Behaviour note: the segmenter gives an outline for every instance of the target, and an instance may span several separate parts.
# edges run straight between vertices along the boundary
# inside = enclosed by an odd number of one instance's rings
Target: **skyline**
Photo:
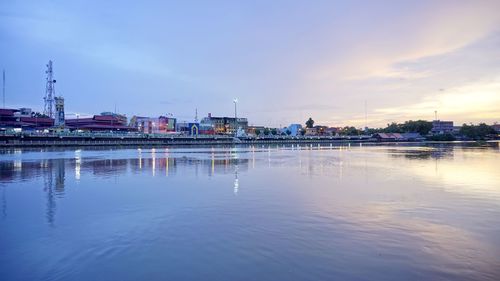
[[[316,1],[312,4],[302,1],[282,1],[245,3],[188,1],[181,3],[151,1],[148,5],[109,1],[105,3],[85,1],[24,1],[13,3],[0,3],[0,65],[6,72],[6,107],[27,106],[41,111],[45,86],[45,65],[49,59],[53,60],[57,94],[65,98],[67,112],[90,114],[117,109],[128,116],[172,113],[181,120],[194,118],[196,107],[201,118],[210,112],[214,115],[234,115],[233,99],[238,97],[238,116],[247,117],[251,124],[273,126],[303,123],[311,116],[319,125],[364,127],[366,102],[369,127],[380,127],[392,122],[421,119],[432,120],[436,109],[440,119],[453,120],[456,124],[500,121],[500,14],[500,1],[454,1],[407,3],[392,1]]]

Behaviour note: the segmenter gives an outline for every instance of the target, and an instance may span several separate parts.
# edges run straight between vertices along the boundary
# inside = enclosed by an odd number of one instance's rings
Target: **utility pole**
[[[3,70],[3,92],[2,90],[3,96],[3,108],[5,108],[5,79],[6,81],[5,76],[5,70]]]
[[[435,115],[435,120],[437,121],[438,120],[437,117],[437,110],[434,111]]]
[[[364,104],[365,110],[365,132],[367,129],[367,103],[366,99]]]

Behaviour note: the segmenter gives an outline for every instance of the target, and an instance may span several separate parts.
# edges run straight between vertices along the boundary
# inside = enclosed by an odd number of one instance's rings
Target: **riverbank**
[[[190,136],[172,135],[165,135],[109,134],[27,134],[7,135],[0,135],[0,148],[19,147],[63,147],[114,146],[121,146],[125,147],[138,146],[193,146],[206,145],[273,144],[300,144],[357,143],[411,143],[416,141],[379,141],[369,136],[302,136],[298,137],[284,136],[276,136],[260,138],[235,138],[231,136],[217,135]],[[438,141],[419,141],[415,143],[443,143]]]
[[[246,144],[296,144],[329,143],[358,142],[371,142],[375,141],[368,136],[338,137],[299,137],[281,136],[258,138],[235,138],[231,136],[215,135],[192,136],[170,135],[159,135],[99,134],[29,134],[5,135],[0,135],[0,147],[48,147],[71,146],[159,146],[182,145],[223,145]]]

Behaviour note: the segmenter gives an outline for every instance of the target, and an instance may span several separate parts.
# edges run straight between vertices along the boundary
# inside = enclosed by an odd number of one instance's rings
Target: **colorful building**
[[[258,126],[252,125],[247,127],[247,132],[248,134],[257,136],[263,134],[266,128],[263,126]]]
[[[56,108],[55,114],[54,125],[58,127],[63,127],[65,124],[65,119],[64,102],[64,98],[62,97],[56,97],[54,98],[55,102],[55,110]]]
[[[176,118],[171,117],[161,116],[157,118],[135,116],[131,118],[130,126],[136,128],[140,132],[150,134],[166,134],[175,132],[176,128]]]
[[[300,124],[292,124],[288,126],[287,130],[290,131],[290,135],[293,136],[297,136],[301,135],[302,127],[302,125]]]
[[[202,123],[211,125],[213,127],[215,134],[234,134],[239,127],[246,132],[248,128],[248,122],[247,118],[243,118],[225,117],[213,117],[209,112],[208,116],[203,118],[201,122]]]

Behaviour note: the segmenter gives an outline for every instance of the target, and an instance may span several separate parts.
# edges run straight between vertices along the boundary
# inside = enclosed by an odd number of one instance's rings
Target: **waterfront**
[[[0,156],[0,274],[3,280],[337,280],[496,280],[500,274],[500,152],[498,143],[483,144],[373,145],[359,144],[213,147],[120,149],[2,149]]]

